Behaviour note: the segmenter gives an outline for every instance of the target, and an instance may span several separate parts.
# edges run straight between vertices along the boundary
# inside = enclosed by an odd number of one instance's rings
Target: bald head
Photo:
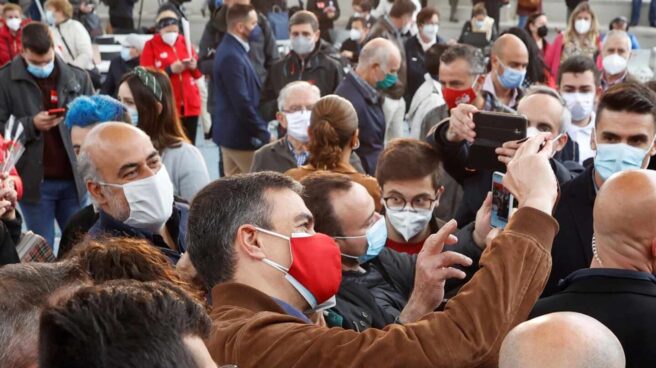
[[[130,124],[126,124],[121,122],[107,122],[109,123],[99,124],[93,127],[86,137],[80,149],[80,153],[89,155],[94,162],[96,157],[104,156],[113,152],[117,152],[132,150],[135,148],[134,144],[144,144],[147,146],[153,147],[150,139],[146,133]]]
[[[514,328],[505,338],[501,347],[500,355],[499,368],[560,368],[564,367],[573,368],[625,368],[625,358],[623,349],[617,337],[606,327],[594,318],[582,314],[570,312],[561,312],[542,316],[523,323]]]
[[[360,52],[359,61],[359,65],[363,65],[363,67],[368,67],[377,64],[386,65],[389,60],[390,64],[395,58],[400,64],[401,54],[395,44],[388,40],[381,38],[377,38],[368,42]]]
[[[652,170],[631,170],[618,173],[610,177],[600,189],[595,200],[594,213],[594,226],[597,249],[604,264],[619,262],[633,265],[644,264],[646,268],[650,264],[653,269],[644,268],[643,271],[653,271],[656,255],[656,218],[654,214],[656,210],[656,172]]]
[[[520,38],[512,34],[504,34],[497,39],[494,43],[491,52],[491,54],[499,57],[503,59],[505,54],[510,53],[516,53],[520,54],[525,55],[528,61],[528,51],[525,45]]]

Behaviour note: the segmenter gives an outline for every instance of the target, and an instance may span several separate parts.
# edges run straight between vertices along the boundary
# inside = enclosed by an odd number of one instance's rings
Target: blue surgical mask
[[[376,86],[377,89],[382,90],[387,90],[395,86],[398,80],[398,76],[397,74],[387,73],[382,81],[377,81]]]
[[[365,263],[377,257],[381,253],[387,242],[387,229],[385,219],[386,218],[382,217],[368,229],[365,235],[361,236],[343,237],[335,237],[335,239],[357,239],[366,238],[368,244],[366,253],[360,256],[353,256],[342,253],[342,256],[353,259],[357,259],[359,264]]]
[[[131,53],[131,49],[127,47],[125,47],[121,49],[120,55],[123,60],[127,62],[128,61],[132,59]]]
[[[637,169],[641,169],[645,158],[653,145],[653,141],[651,147],[645,150],[641,148],[633,147],[625,143],[609,144],[597,144],[596,155],[594,159],[594,166],[595,170],[601,177],[605,181],[609,179],[613,174],[628,170]]]
[[[55,26],[56,21],[53,12],[49,10],[48,9],[45,13],[45,21],[48,25],[53,26]]]
[[[28,62],[27,63],[27,71],[35,77],[35,78],[42,79],[46,78],[50,76],[54,69],[54,58],[51,62],[44,66],[37,66]]]
[[[256,25],[253,29],[249,35],[248,40],[249,43],[257,42],[262,39],[263,33],[263,32],[259,24],[256,24]]]
[[[135,108],[128,107],[127,110],[129,113],[132,125],[137,126],[139,121],[139,114],[137,109]]]
[[[296,37],[292,37],[291,42],[291,48],[296,54],[301,55],[306,55],[312,52],[315,47],[315,43],[311,37],[298,36]]]
[[[484,25],[484,21],[475,20],[474,23],[476,27],[476,29],[482,29]]]
[[[502,75],[498,75],[499,81],[505,89],[512,89],[519,88],[522,84],[524,80],[526,74],[526,70],[519,70],[510,68],[505,65],[499,60],[499,64],[503,67],[504,71]]]

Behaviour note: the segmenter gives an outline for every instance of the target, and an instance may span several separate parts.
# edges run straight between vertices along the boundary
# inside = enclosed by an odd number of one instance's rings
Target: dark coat
[[[109,13],[110,17],[127,18],[132,18],[134,5],[138,0],[102,0],[102,2],[109,7]]]
[[[582,269],[568,276],[562,286],[561,291],[547,298],[539,300],[531,313],[530,318],[550,313],[566,311],[581,313],[593,317],[610,329],[622,344],[626,358],[626,367],[633,368],[650,368],[656,366],[656,351],[653,346],[656,339],[656,329],[653,324],[653,314],[656,309],[656,277],[649,273],[617,269]]]
[[[15,116],[24,128],[25,152],[15,167],[22,178],[24,186],[24,192],[23,201],[30,203],[38,203],[40,199],[40,184],[44,177],[43,158],[43,140],[41,132],[35,128],[33,121],[35,115],[44,110],[42,93],[32,76],[28,72],[23,58],[19,57],[0,69],[0,124],[0,131],[4,132],[5,124],[11,115]],[[57,56],[55,66],[59,71],[57,90],[59,107],[65,107],[77,97],[83,95],[93,95],[93,88],[87,72],[74,66],[67,64]],[[78,174],[76,169],[76,157],[70,137],[70,133],[64,123],[52,129],[58,129],[62,139],[74,176],[79,201],[81,202],[86,192],[85,185],[82,179]]]
[[[338,19],[341,13],[338,0],[308,0],[307,4],[306,9],[316,15],[319,21],[319,26],[321,31],[323,32],[334,28],[334,21]],[[333,6],[335,9],[335,18],[329,19],[326,13],[322,10],[330,6],[331,1]]]
[[[20,263],[19,255],[17,254],[16,245],[20,242],[22,221],[17,210],[15,220],[10,221],[0,220],[0,267],[7,264]]]
[[[156,247],[170,260],[172,264],[176,264],[187,248],[186,243],[186,239],[189,207],[187,204],[175,201],[171,216],[165,225],[171,237],[178,247],[178,251],[169,248],[160,235],[130,226],[116,220],[102,210],[100,211],[98,219],[94,225],[89,229],[88,234],[90,238],[96,239],[108,236],[113,237],[127,237],[131,238],[144,239]]]
[[[261,83],[244,48],[235,37],[230,34],[223,39],[217,50],[213,71],[215,107],[213,118],[213,140],[217,145],[236,150],[256,150],[270,141],[270,134],[267,129],[268,123],[259,115],[258,108],[260,101],[260,95]]]
[[[261,111],[265,120],[269,121],[275,119],[275,115],[278,110],[277,105],[277,99],[280,92],[288,83],[295,81],[306,81],[318,87],[322,96],[332,94],[344,77],[344,73],[335,50],[326,42],[320,39],[316,46],[314,51],[304,60],[299,57],[294,51],[290,51],[285,57],[274,64],[271,68],[265,83],[262,95]]]
[[[469,150],[469,145],[464,141],[460,143],[451,143],[446,138],[446,132],[448,128],[448,120],[433,128],[427,138],[428,143],[442,154],[444,167],[448,174],[463,187],[464,195],[455,217],[459,224],[467,224],[475,220],[476,213],[483,203],[487,194],[491,188],[493,170],[483,170],[471,171],[466,169]],[[551,165],[558,181],[561,185],[575,178],[583,169],[578,165],[572,162],[567,162],[567,166],[554,159],[550,159]]]
[[[412,101],[412,99],[419,87],[424,83],[427,70],[425,64],[425,52],[418,39],[419,35],[409,38],[405,43],[405,59],[407,71],[407,81],[404,99],[406,102],[406,110],[408,110]],[[438,36],[437,35],[436,44],[444,43],[443,39]]]
[[[593,181],[593,166],[590,166],[576,178],[561,187],[560,199],[556,207],[554,216],[560,224],[560,229],[554,241],[552,248],[552,271],[542,296],[548,296],[558,291],[558,281],[564,278],[576,270],[589,267],[593,257],[591,245],[593,233],[593,209],[596,193]]]
[[[92,204],[82,208],[70,217],[62,232],[57,255],[57,259],[63,259],[78,243],[84,239],[90,228],[92,228],[99,218],[99,214],[95,210]]]
[[[360,146],[355,152],[360,157],[365,173],[374,176],[378,158],[383,149],[385,130],[385,119],[382,107],[382,98],[368,90],[357,81],[353,70],[344,79],[336,89],[335,94],[345,98],[351,102],[356,111],[358,117]]]
[[[134,69],[137,66],[139,66],[139,58],[134,58],[126,62],[119,56],[111,60],[108,72],[107,73],[106,78],[102,85],[100,92],[102,94],[109,95],[113,97],[116,97],[118,91],[119,83],[123,76]]]
[[[296,160],[290,150],[289,150],[287,141],[285,138],[281,138],[262,147],[255,152],[250,172],[273,171],[283,173],[298,167]],[[351,154],[350,164],[360,173],[364,173],[360,159],[355,153]]]

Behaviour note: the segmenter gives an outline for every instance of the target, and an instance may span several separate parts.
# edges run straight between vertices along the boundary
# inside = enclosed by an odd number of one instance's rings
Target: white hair
[[[321,93],[318,87],[309,83],[305,81],[295,81],[289,83],[283,87],[280,91],[277,101],[279,111],[283,111],[289,95],[292,91],[301,90],[307,90],[307,92],[315,95],[317,100],[321,97]]]
[[[368,68],[374,64],[378,64],[386,68],[392,53],[396,53],[400,59],[401,55],[397,46],[390,41],[381,38],[377,38],[367,43],[360,52],[359,59],[359,67]],[[384,43],[378,40],[385,41]]]
[[[606,45],[608,41],[611,37],[623,37],[626,39],[627,45],[627,49],[629,52],[632,48],[632,45],[631,40],[627,32],[623,30],[612,30],[607,33],[602,42],[602,50]]]

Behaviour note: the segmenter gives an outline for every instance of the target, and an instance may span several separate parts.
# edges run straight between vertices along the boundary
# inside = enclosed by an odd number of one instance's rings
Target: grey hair
[[[610,30],[606,35],[603,40],[602,43],[602,49],[605,48],[607,41],[612,37],[623,37],[626,39],[627,43],[627,51],[629,51],[629,53],[632,48],[632,45],[630,37],[626,31],[622,30]]]
[[[378,64],[386,69],[388,61],[392,52],[396,52],[401,58],[401,54],[397,46],[393,43],[391,41],[385,40],[390,47],[380,47],[383,45],[376,45],[375,39],[366,44],[362,49],[359,56],[359,67],[368,68],[374,64]]]
[[[41,309],[47,305],[49,297],[62,288],[73,288],[87,284],[89,280],[88,276],[75,264],[71,262],[60,262],[56,263],[26,263],[7,265],[0,269],[0,295],[4,296],[0,301],[0,365],[4,367],[11,367],[20,368],[32,366],[37,362],[39,319]]]
[[[484,56],[481,50],[473,46],[462,44],[456,44],[446,49],[439,59],[442,64],[450,64],[459,59],[466,60],[470,65],[470,74],[475,75],[485,74],[486,66]]]
[[[534,85],[529,88],[525,93],[523,99],[532,95],[546,95],[555,98],[561,104],[562,110],[560,120],[560,128],[558,133],[561,134],[566,133],[571,124],[571,113],[567,107],[565,100],[562,97],[559,92],[554,89],[547,86],[541,85]]]
[[[88,152],[83,150],[80,153],[77,158],[77,165],[78,173],[81,175],[84,182],[99,182],[103,180]]]
[[[309,91],[307,92],[315,95],[317,99],[321,98],[321,93],[318,87],[309,83],[305,81],[295,81],[287,84],[280,90],[279,95],[277,101],[279,111],[283,111],[288,96],[292,91],[306,89]]]

